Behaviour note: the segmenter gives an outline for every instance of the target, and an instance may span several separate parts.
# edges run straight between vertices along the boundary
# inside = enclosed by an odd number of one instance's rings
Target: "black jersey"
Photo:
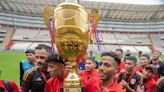
[[[44,88],[46,83],[46,79],[47,81],[50,77],[50,74],[47,72],[42,72],[38,69],[34,70],[35,69],[32,69],[28,71],[23,78],[22,87],[22,91],[25,92],[29,92],[30,89],[31,91],[32,92],[44,92]]]
[[[122,81],[120,80],[123,80],[127,82],[132,89],[136,89],[138,85],[139,85],[141,80],[141,76],[139,75],[135,72],[130,74],[124,73],[120,73],[118,81],[118,83]]]

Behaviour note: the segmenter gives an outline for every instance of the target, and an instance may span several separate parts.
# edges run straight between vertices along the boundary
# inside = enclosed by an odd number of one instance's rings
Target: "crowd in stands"
[[[106,52],[101,52],[101,59],[98,61],[93,51],[86,53],[80,61],[78,61],[77,73],[80,79],[81,79],[81,83],[84,88],[85,92],[164,92],[164,63],[160,59],[161,54],[160,51],[153,51],[151,55],[146,54],[139,50],[138,56],[133,55],[128,49],[125,54],[123,50],[118,48],[114,51]],[[0,92],[60,92],[63,85],[64,80],[70,73],[67,67],[66,61],[60,55],[56,54],[51,54],[50,47],[44,44],[40,44],[34,49],[29,49],[25,51],[25,56],[26,54],[27,59],[20,62],[20,87],[16,85],[15,81],[7,80],[0,80]]]

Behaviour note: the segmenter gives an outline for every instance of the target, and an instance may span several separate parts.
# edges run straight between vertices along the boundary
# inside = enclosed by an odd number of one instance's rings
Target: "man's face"
[[[126,54],[130,54],[130,50],[128,50],[127,49]]]
[[[140,59],[140,65],[142,66],[146,66],[149,62],[149,58],[148,60],[145,56],[141,56]]]
[[[144,69],[143,72],[144,78],[147,79],[152,78],[154,74],[152,73],[154,72],[150,69]]]
[[[159,59],[160,55],[160,53],[156,51],[154,53],[153,51],[152,58],[154,60],[155,60]]]
[[[49,56],[49,52],[48,52],[44,49],[39,49],[35,50],[36,61],[39,68],[43,68],[42,69],[47,67],[47,62],[46,64],[45,59]]]
[[[125,63],[125,69],[129,72],[133,70],[134,69],[136,64],[134,63],[135,61],[130,60],[126,60]]]
[[[26,53],[26,57],[30,62],[31,63],[35,63],[32,61],[36,61],[36,59],[35,54],[31,53]]]
[[[85,63],[85,69],[86,71],[90,71],[94,69],[95,69],[96,65],[92,60],[86,60]]]
[[[64,65],[58,63],[50,62],[49,64],[48,62],[48,68],[47,70],[53,78],[54,77],[62,78],[64,69]]]
[[[100,75],[100,79],[104,81],[109,79],[113,77],[115,72],[117,72],[118,68],[116,63],[114,59],[112,58],[114,57],[106,56],[102,56],[101,60],[100,61],[100,70],[99,68]]]
[[[120,58],[120,60],[123,56],[121,51],[115,51],[115,54],[119,56]]]

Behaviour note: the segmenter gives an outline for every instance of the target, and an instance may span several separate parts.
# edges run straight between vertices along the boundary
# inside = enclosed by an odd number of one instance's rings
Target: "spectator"
[[[140,62],[140,58],[142,55],[143,54],[142,51],[138,51],[137,64],[137,66]]]
[[[164,76],[164,63],[160,61],[160,58],[161,52],[157,51],[154,51],[152,55],[152,61],[151,59],[150,64],[153,64],[156,68],[157,69],[157,73],[155,74],[154,78],[157,82],[158,78],[161,78],[159,77]]]
[[[88,57],[91,57],[96,58],[93,52],[94,51],[90,51]]]
[[[130,50],[128,49],[127,49],[124,57],[124,61],[125,61],[127,57],[131,56]]]

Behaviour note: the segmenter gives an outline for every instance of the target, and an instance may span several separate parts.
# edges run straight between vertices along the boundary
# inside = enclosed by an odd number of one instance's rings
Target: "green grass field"
[[[14,80],[18,85],[19,83],[19,62],[23,59],[25,59],[25,56],[23,52],[7,51],[1,51],[0,54],[0,70],[1,72],[0,79],[10,80]],[[100,60],[100,54],[96,53],[95,53],[97,61],[98,60]],[[161,56],[162,60],[164,60],[164,55]]]
[[[19,83],[19,62],[23,59],[25,59],[25,56],[23,52],[6,51],[1,51],[0,54],[0,68],[1,72],[0,79],[11,80],[15,81],[18,85]]]

